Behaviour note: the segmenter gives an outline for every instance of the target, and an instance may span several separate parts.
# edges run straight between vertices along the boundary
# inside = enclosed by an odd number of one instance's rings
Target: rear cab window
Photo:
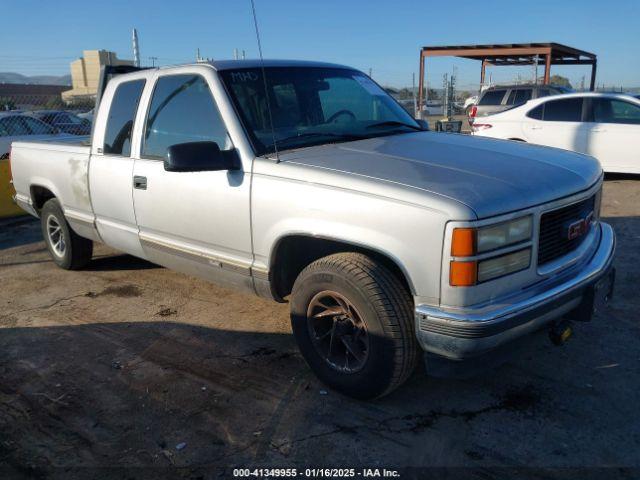
[[[501,89],[497,90],[493,90],[487,91],[483,94],[481,99],[479,100],[478,105],[485,105],[490,106],[501,105],[506,92],[506,89]]]
[[[140,99],[145,83],[144,79],[122,82],[121,84],[116,87],[111,103],[105,133],[103,148],[103,154],[115,155],[130,156],[131,152],[131,140],[134,120]]]

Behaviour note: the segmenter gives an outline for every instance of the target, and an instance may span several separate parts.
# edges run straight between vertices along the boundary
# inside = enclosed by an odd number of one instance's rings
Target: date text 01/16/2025
[[[398,478],[401,476],[397,470],[381,468],[364,468],[360,469],[348,468],[308,468],[304,469],[288,468],[272,468],[242,469],[233,469],[233,474],[234,478],[247,478],[251,477],[274,478],[293,478],[297,477],[306,478],[353,478],[357,477],[370,478]]]

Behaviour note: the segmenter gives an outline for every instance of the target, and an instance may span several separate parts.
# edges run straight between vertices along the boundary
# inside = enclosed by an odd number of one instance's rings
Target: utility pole
[[[369,77],[372,78],[372,69],[370,66],[369,71]]]
[[[233,53],[234,60],[238,60],[238,49],[236,48],[234,48]]]
[[[158,57],[156,56],[150,56],[149,59],[152,63],[152,67],[155,67],[155,63],[158,59]]]
[[[449,91],[449,86],[448,73],[443,74],[443,85],[442,83],[443,91],[443,96],[442,100],[443,104],[443,114],[444,116],[448,116],[449,103],[449,97],[448,93]]]
[[[140,54],[139,50],[138,39],[137,31],[134,27],[132,34],[132,41],[134,60],[134,66],[136,67],[140,67]]]
[[[415,79],[415,72],[413,72],[412,75],[412,91],[413,97],[414,117],[419,119],[418,115],[417,102],[416,92]]]

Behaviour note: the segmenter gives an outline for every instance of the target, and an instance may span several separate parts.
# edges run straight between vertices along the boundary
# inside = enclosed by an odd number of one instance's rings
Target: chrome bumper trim
[[[455,357],[462,356],[479,351],[485,351],[531,331],[552,320],[561,316],[578,305],[586,288],[592,285],[611,270],[615,247],[615,233],[608,224],[600,223],[601,233],[597,249],[589,261],[581,267],[576,267],[530,289],[481,307],[452,310],[446,310],[426,305],[418,305],[415,310],[418,338],[424,350]],[[575,268],[581,268],[576,273]]]

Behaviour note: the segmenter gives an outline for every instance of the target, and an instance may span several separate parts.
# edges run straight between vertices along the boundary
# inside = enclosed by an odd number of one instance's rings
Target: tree
[[[573,88],[568,78],[565,77],[560,75],[552,75],[551,74],[549,83],[553,85],[560,86],[560,87]],[[540,83],[542,83],[544,79],[541,79]]]
[[[5,110],[13,110],[17,108],[13,99],[4,97],[0,97],[0,110],[4,111]]]
[[[61,98],[57,96],[52,96],[47,99],[47,100],[44,105],[44,109],[49,110],[54,110],[61,109],[65,107],[65,105]]]
[[[430,88],[428,90],[428,98],[431,100],[439,100],[441,97],[440,93],[437,90]]]
[[[398,93],[398,98],[401,99],[409,99],[413,98],[413,92],[411,89],[404,87],[406,88],[401,88]]]

